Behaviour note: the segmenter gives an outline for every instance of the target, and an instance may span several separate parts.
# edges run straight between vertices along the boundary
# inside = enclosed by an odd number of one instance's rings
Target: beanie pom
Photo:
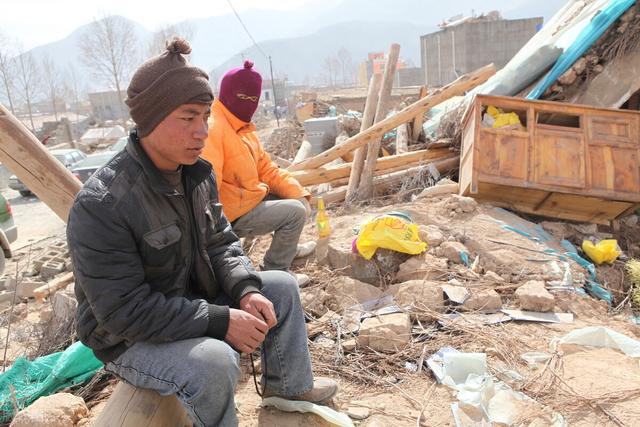
[[[166,42],[166,48],[170,53],[179,54],[183,54],[187,55],[191,53],[191,48],[189,43],[186,39],[179,37],[173,37],[171,40]]]
[[[245,60],[244,63],[244,69],[251,69],[254,65],[254,63],[250,60]]]

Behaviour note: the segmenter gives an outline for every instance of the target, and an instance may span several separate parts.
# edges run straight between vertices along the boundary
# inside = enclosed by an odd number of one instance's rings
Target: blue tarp
[[[580,33],[576,39],[560,56],[553,67],[527,96],[526,99],[537,99],[565,72],[587,51],[618,18],[636,2],[636,0],[611,0],[607,6],[601,10],[585,28]]]

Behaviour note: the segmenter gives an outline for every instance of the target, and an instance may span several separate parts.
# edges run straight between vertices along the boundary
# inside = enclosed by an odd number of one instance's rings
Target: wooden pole
[[[324,183],[347,177],[353,169],[352,164],[347,163],[332,167],[323,167],[302,171],[291,172],[291,174],[301,185],[305,186]],[[444,149],[421,150],[382,158],[376,165],[376,170],[383,170],[412,163],[443,158],[451,153],[450,149],[442,148]]]
[[[373,140],[382,137],[384,133],[396,127],[400,124],[412,120],[417,114],[425,112],[434,106],[454,96],[461,95],[467,91],[487,81],[496,71],[495,66],[490,64],[471,73],[463,75],[455,81],[435,91],[428,96],[406,107],[397,114],[387,118],[352,137],[342,145],[338,147],[333,147],[317,155],[297,164],[292,165],[288,170],[293,171],[317,168],[339,157],[344,153],[365,145]]]
[[[388,101],[391,95],[397,64],[399,58],[400,44],[392,44],[387,59],[385,66],[383,80],[378,101],[374,123],[378,123],[385,119],[388,112]],[[381,141],[378,137],[368,144],[366,158],[357,192],[357,198],[363,200],[372,197],[373,193],[373,178],[377,159]]]
[[[418,141],[423,129],[422,128],[424,120],[424,113],[419,113],[415,118],[412,123],[411,131],[412,133],[411,140],[415,142]],[[424,98],[427,94],[427,86],[422,86],[420,90],[419,99]]]
[[[373,74],[370,80],[363,116],[361,124],[360,133],[372,126],[375,118],[375,111],[377,106],[380,88],[382,81],[382,74]],[[359,184],[362,171],[366,156],[366,147],[362,146],[356,150],[356,153],[352,164],[346,196],[347,203],[354,199],[354,195]]]
[[[65,166],[54,158],[51,154],[33,134],[0,103],[0,161],[11,171],[34,193],[46,204],[66,223],[67,218],[75,197],[82,185]]]
[[[81,187],[81,183],[60,163],[46,149],[21,122],[12,115],[4,106],[0,103],[0,161],[5,165],[66,223],[75,197]],[[163,396],[150,390],[138,389],[120,382],[94,426],[151,427],[192,426],[188,416],[175,395]],[[65,276],[60,280],[69,278]]]
[[[403,123],[396,128],[396,154],[400,154],[408,152],[408,138],[409,140],[408,131],[408,123]]]

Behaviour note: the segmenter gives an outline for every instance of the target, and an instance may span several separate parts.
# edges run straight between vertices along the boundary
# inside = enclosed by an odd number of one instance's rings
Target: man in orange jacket
[[[298,245],[299,238],[310,211],[309,200],[311,194],[286,171],[279,168],[264,149],[255,132],[255,127],[251,120],[259,104],[262,84],[261,75],[254,70],[252,61],[245,61],[244,66],[227,72],[221,82],[219,97],[213,103],[208,137],[202,157],[211,163],[216,174],[219,193],[225,215],[232,223],[233,230],[241,237],[257,236],[273,232],[273,240],[264,257],[262,268],[266,270],[289,270],[294,257],[308,256],[315,248],[315,242]],[[301,286],[310,280],[306,275],[294,274]]]

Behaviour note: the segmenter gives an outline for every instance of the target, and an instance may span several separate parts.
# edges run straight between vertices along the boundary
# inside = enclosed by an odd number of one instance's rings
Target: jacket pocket
[[[179,227],[176,223],[172,223],[148,232],[143,237],[143,244],[141,250],[145,266],[155,270],[172,271],[175,267],[177,258],[180,251],[179,243],[182,237],[182,233]]]

